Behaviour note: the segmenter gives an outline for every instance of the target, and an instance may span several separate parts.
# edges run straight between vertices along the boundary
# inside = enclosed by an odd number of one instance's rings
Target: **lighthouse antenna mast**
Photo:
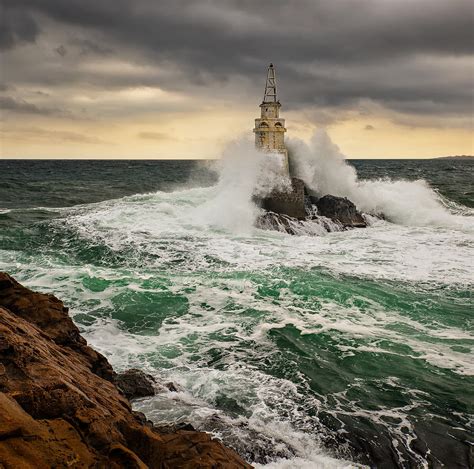
[[[265,88],[265,92],[263,102],[266,103],[273,102],[277,102],[276,79],[275,74],[275,70],[272,63],[268,66],[267,77]]]

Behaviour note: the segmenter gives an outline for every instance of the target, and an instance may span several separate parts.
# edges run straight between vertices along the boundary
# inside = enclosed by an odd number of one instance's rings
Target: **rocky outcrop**
[[[357,228],[366,227],[367,224],[362,215],[357,209],[354,203],[352,203],[349,199],[330,195],[326,195],[318,199],[311,198],[311,200],[317,208],[318,215],[328,218],[343,225],[346,228]]]
[[[303,181],[297,178],[291,178],[291,189],[284,191],[273,191],[267,198],[255,201],[266,211],[258,217],[255,224],[258,228],[283,232],[294,235],[302,234],[307,235],[313,235],[325,232],[340,231],[346,229],[367,227],[367,222],[353,203],[349,199],[330,195],[326,195],[320,198],[310,195]]]
[[[285,191],[274,191],[267,197],[262,200],[261,205],[267,212],[272,212],[296,219],[303,219],[306,217],[305,200],[305,186],[303,180],[296,178],[291,178],[291,190]]]
[[[0,273],[0,466],[8,469],[65,467],[80,468],[161,468],[165,469],[228,468],[251,468],[234,451],[226,447],[206,433],[182,429],[161,434],[141,415],[132,411],[129,401],[115,385],[115,373],[105,358],[88,346],[69,316],[63,303],[53,296],[34,292],[22,286],[6,273]]]

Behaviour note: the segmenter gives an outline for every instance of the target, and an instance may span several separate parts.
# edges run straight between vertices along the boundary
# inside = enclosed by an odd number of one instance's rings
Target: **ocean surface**
[[[211,162],[171,161],[0,161],[0,267],[31,288],[53,293],[65,302],[88,342],[105,355],[118,371],[137,366],[163,382],[174,381],[180,390],[137,401],[134,405],[156,423],[191,422],[196,428],[213,432],[259,468],[329,468],[375,466],[380,468],[467,467],[473,463],[474,371],[473,344],[474,160],[342,160],[334,151],[308,167],[308,155],[297,159],[298,172],[315,191],[324,192],[329,185],[339,195],[348,195],[364,212],[384,214],[385,219],[370,218],[371,227],[347,231],[306,233],[296,236],[253,228],[255,213],[245,157],[234,165]]]

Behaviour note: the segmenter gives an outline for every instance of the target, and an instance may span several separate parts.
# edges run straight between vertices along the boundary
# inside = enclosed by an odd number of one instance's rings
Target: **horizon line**
[[[189,157],[158,158],[146,157],[141,158],[127,157],[0,157],[0,161],[38,161],[42,160],[47,161],[121,161],[119,160],[127,161],[212,161],[219,160],[220,157],[195,158]],[[444,159],[465,159],[474,158],[474,155],[447,155],[443,156],[421,157],[347,157],[344,159],[348,160],[421,160]]]

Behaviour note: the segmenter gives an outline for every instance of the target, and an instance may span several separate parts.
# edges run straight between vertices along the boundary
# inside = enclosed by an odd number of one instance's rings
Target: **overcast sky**
[[[2,157],[125,157],[151,158],[216,157],[228,140],[251,131],[262,98],[267,64],[272,61],[276,66],[279,98],[282,103],[282,116],[287,119],[288,137],[309,138],[314,129],[324,127],[348,157],[422,157],[473,153],[474,9],[472,0],[198,0],[2,0],[0,41],[1,57],[0,93]]]

